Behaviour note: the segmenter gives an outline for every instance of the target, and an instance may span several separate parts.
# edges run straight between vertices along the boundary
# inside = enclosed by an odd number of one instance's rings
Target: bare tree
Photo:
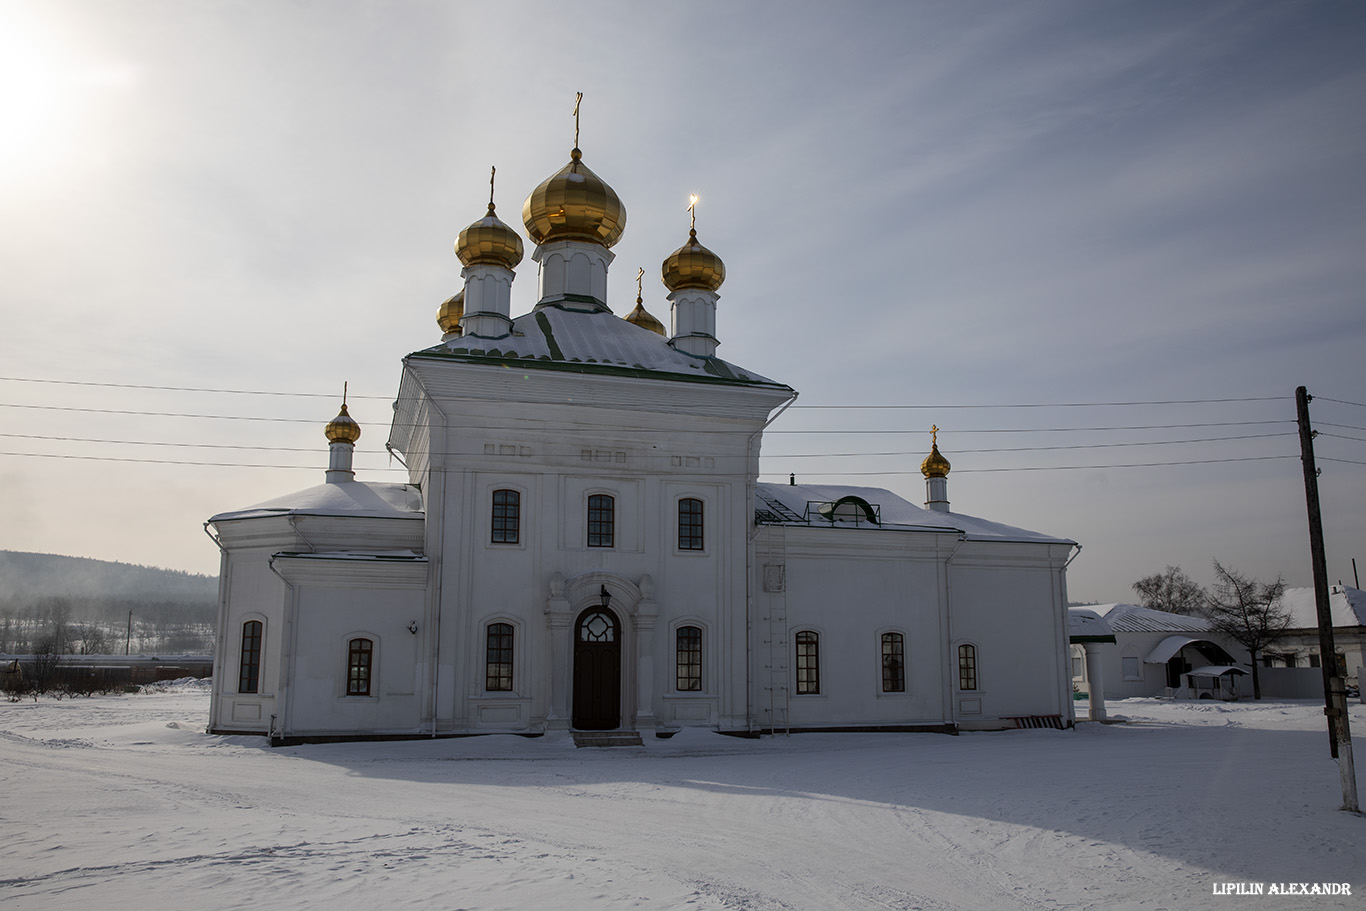
[[[1140,597],[1142,607],[1180,614],[1191,615],[1199,614],[1204,606],[1207,595],[1203,587],[1190,578],[1179,566],[1168,565],[1163,572],[1142,578],[1131,586]]]
[[[1224,567],[1216,559],[1213,564],[1216,575],[1215,589],[1206,598],[1205,612],[1216,628],[1247,648],[1251,657],[1254,698],[1261,699],[1258,665],[1259,654],[1290,625],[1291,616],[1281,602],[1285,589],[1283,578],[1279,576],[1273,583],[1265,583]]]
[[[51,639],[47,639],[37,645],[24,670],[24,677],[35,699],[39,694],[56,693],[60,694],[59,683],[59,670],[64,660],[57,644]]]

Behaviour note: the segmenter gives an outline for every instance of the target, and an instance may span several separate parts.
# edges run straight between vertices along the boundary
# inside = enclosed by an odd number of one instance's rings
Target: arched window
[[[373,641],[367,638],[350,639],[348,646],[348,659],[347,696],[369,696],[371,692],[371,675],[373,651]]]
[[[969,691],[975,691],[978,687],[978,670],[976,649],[974,645],[964,644],[958,648],[960,690]]]
[[[238,692],[244,694],[252,694],[259,693],[260,662],[262,645],[263,625],[261,621],[252,620],[243,623],[240,659],[239,687]]]
[[[676,630],[676,690],[681,691],[701,692],[702,688],[702,630],[696,626],[682,626]]]
[[[905,692],[904,637],[902,633],[890,632],[881,634],[882,691],[888,693],[898,693]]]
[[[609,548],[614,546],[614,499],[611,495],[598,494],[588,497],[588,525],[587,546],[592,547],[605,547]]]
[[[795,635],[796,657],[796,691],[798,695],[820,693],[819,657],[819,635],[812,631],[801,631]]]
[[[491,542],[502,544],[518,544],[520,528],[520,494],[517,490],[501,489],[493,491],[491,529]]]
[[[513,662],[514,630],[513,625],[502,622],[488,624],[486,640],[486,691],[513,691]]]
[[[703,527],[703,501],[695,498],[683,498],[678,501],[678,549],[683,550],[704,550]]]

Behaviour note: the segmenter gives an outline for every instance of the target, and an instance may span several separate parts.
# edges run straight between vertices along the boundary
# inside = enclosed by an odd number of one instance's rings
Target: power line
[[[1211,422],[1091,427],[971,429],[941,428],[941,432],[948,434],[1090,432],[1124,431],[1293,424],[1294,420],[1265,420],[1261,421]],[[80,406],[61,406],[15,403],[0,403],[0,407],[79,413],[253,421],[280,423],[325,424],[317,418],[288,418],[242,415],[230,415],[144,411],[128,409],[105,409]],[[768,429],[765,434],[911,434],[924,435],[921,429],[822,429],[803,430]],[[507,427],[463,425],[463,430],[490,430],[507,431]],[[644,428],[630,428],[631,434],[652,433],[673,433],[673,430],[651,430]],[[727,429],[714,431],[689,430],[689,434],[706,433],[734,434],[734,430]],[[594,429],[583,424],[565,425],[564,429]],[[557,429],[549,425],[538,422],[537,429]],[[1331,424],[1326,426],[1344,427],[1362,430],[1366,429]],[[597,429],[621,429],[604,426]]]
[[[317,453],[323,450],[323,446],[299,447],[259,446],[233,444],[94,438],[0,432],[0,438],[100,444],[107,445],[163,446],[167,447],[277,452]],[[1275,439],[1294,435],[1289,433],[1270,433],[1198,438],[1179,440],[1134,441],[1047,446],[970,449],[954,449],[954,455],[1058,451],[1169,445],[1182,445],[1255,439]],[[923,457],[924,451],[908,451],[807,453],[766,453],[763,458],[826,458]],[[671,453],[642,453],[634,458],[673,458]],[[385,455],[388,451],[381,449],[356,449],[357,454]],[[429,454],[437,458],[459,453],[433,452]],[[746,457],[738,455],[732,458],[742,459]]]
[[[19,377],[0,377],[0,381],[88,387],[164,391],[267,396],[321,398],[338,398],[334,393],[313,393],[258,390],[222,389],[203,387],[170,386],[81,381]],[[352,394],[348,398],[359,399],[392,400],[393,396],[362,395]]]
[[[982,404],[868,404],[825,405],[795,404],[790,407],[794,410],[937,410],[1058,408],[1115,407],[1214,404],[1283,401],[1288,396],[1255,396],[1202,399],[1098,402],[1045,402]],[[321,398],[336,398],[335,393],[295,392],[272,390],[249,390],[202,387],[84,381],[44,378],[0,376],[0,381],[88,387],[263,396]],[[363,395],[351,395],[354,399],[392,400],[393,396]],[[1324,401],[1339,401],[1325,398]]]

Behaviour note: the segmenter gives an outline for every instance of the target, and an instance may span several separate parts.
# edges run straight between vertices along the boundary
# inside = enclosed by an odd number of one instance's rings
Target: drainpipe
[[[756,527],[753,534],[746,534],[745,558],[746,653],[745,686],[745,701],[747,729],[751,734],[755,729],[755,714],[752,699],[752,662],[753,582],[753,543],[760,532]],[[796,390],[765,422],[759,429],[748,437],[746,453],[746,527],[753,526],[755,491],[758,476],[748,470],[756,439],[797,400],[799,394]]]

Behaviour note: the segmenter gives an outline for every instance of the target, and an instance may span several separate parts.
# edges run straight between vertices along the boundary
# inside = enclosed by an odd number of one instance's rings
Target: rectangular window
[[[373,649],[373,642],[365,637],[350,640],[348,650],[348,671],[347,696],[369,696],[371,691],[371,672]]]
[[[514,490],[501,489],[493,492],[491,538],[491,543],[519,544],[520,516],[520,493]]]
[[[820,694],[819,657],[819,638],[817,633],[810,631],[797,632],[795,637],[796,651],[796,694]]]
[[[1074,679],[1082,679],[1083,675],[1083,657],[1073,655],[1071,660],[1072,662],[1072,675]]]
[[[486,690],[495,692],[502,691],[513,691],[513,658],[514,630],[512,625],[507,623],[492,623],[487,628],[486,651]]]
[[[905,692],[904,645],[904,636],[899,633],[884,633],[881,637],[882,691],[889,693]]]
[[[1122,672],[1124,680],[1141,680],[1140,664],[1138,657],[1122,657]]]
[[[703,550],[703,504],[701,500],[693,498],[684,498],[679,501],[678,508],[678,549],[683,550]]]
[[[1297,667],[1297,656],[1292,654],[1288,654],[1284,656],[1285,666],[1288,668],[1292,668]]]
[[[676,631],[676,690],[687,692],[700,692],[702,688],[702,630],[695,626],[683,626]]]
[[[587,546],[592,547],[614,547],[614,498],[608,495],[591,495],[588,501],[588,535]]]
[[[240,660],[239,687],[238,692],[243,694],[259,692],[259,679],[263,624],[259,621],[252,620],[243,624]]]
[[[1310,654],[1308,658],[1310,668],[1318,668],[1321,666],[1319,654]]]
[[[975,691],[978,687],[978,672],[976,651],[974,646],[970,644],[964,644],[959,647],[959,662],[960,690],[969,691]]]

